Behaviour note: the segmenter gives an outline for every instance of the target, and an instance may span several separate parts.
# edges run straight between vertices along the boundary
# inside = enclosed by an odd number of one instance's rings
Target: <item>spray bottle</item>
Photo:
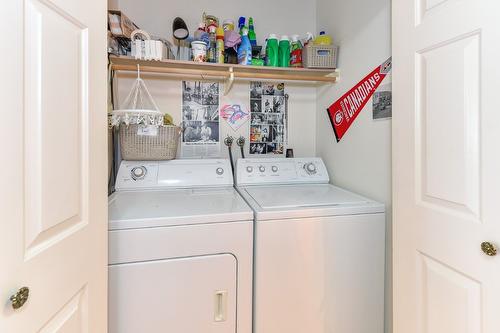
[[[248,37],[248,30],[245,26],[242,29],[242,40],[240,45],[238,49],[238,63],[241,65],[251,65],[252,59],[252,47],[250,41]]]

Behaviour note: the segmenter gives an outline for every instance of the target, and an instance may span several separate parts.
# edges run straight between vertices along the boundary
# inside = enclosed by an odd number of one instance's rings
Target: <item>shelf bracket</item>
[[[225,81],[225,85],[224,94],[225,96],[229,93],[233,86],[234,82],[234,74],[233,67],[230,67],[229,70],[229,76],[227,80]]]

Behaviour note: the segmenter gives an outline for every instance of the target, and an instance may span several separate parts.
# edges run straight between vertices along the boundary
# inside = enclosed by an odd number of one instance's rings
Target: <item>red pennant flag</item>
[[[355,86],[341,97],[327,109],[337,141],[339,142],[372,96],[385,77],[390,72],[392,65],[391,57],[380,66],[376,68]]]

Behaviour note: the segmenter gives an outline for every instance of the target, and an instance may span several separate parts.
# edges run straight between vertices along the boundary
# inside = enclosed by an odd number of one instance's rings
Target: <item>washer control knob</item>
[[[249,173],[253,172],[253,167],[251,166],[247,166],[246,169],[247,172]]]
[[[276,173],[278,171],[278,167],[276,166],[272,166],[271,170],[272,168],[272,172]]]
[[[134,167],[131,171],[131,175],[134,180],[140,179],[145,177],[147,171],[145,167],[143,166],[139,166],[141,167]]]
[[[259,171],[261,172],[265,172],[265,167],[261,165],[260,167],[259,165]]]
[[[224,169],[220,167],[219,166],[216,170],[216,174],[219,175],[223,175],[224,173]]]
[[[307,173],[311,175],[316,174],[317,171],[316,166],[314,163],[311,162],[304,165],[304,169],[305,169]]]

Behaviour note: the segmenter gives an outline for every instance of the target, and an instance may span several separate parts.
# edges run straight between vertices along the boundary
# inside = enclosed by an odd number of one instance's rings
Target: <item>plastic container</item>
[[[283,35],[280,40],[279,44],[278,53],[278,67],[289,67],[290,59],[290,40],[287,35]]]
[[[254,24],[253,19],[251,16],[249,19],[249,29],[248,36],[252,46],[256,46],[257,45],[256,34],[254,28]]]
[[[224,63],[225,58],[224,53],[224,31],[222,27],[218,27],[216,31],[216,62],[219,63]]]
[[[243,35],[243,29],[245,26],[246,18],[244,17],[240,17],[238,21],[238,29],[241,36]]]
[[[198,41],[202,41],[205,42],[208,46],[209,42],[209,34],[206,32],[204,23],[200,23],[197,30],[194,33],[194,39]]]
[[[201,41],[193,41],[191,44],[192,47],[193,61],[198,62],[205,62],[206,60],[207,49],[207,45],[205,42]]]
[[[331,45],[333,44],[331,36],[327,35],[326,35],[325,31],[321,31],[319,35],[314,40],[313,44],[316,45]]]
[[[299,35],[293,35],[292,38],[291,46],[290,63],[290,67],[302,67],[302,48],[303,50],[302,44],[299,39]]]
[[[226,31],[230,31],[234,30],[235,26],[235,24],[233,20],[227,19],[223,21],[223,30]]]
[[[270,34],[267,40],[266,49],[266,61],[265,65],[268,66],[278,67],[278,49],[279,48],[277,36],[274,34]]]
[[[242,30],[242,41],[238,49],[238,63],[241,65],[251,65],[252,59],[252,47],[250,41],[248,37],[248,29],[244,28]]]

